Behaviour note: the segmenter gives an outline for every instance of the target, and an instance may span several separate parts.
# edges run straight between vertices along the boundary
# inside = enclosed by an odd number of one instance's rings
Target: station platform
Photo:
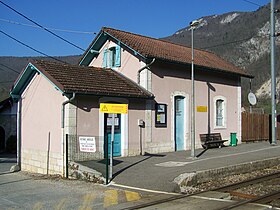
[[[280,164],[280,143],[278,140],[276,145],[272,145],[267,141],[260,142],[246,143],[239,144],[236,146],[227,146],[220,148],[214,148],[205,150],[201,149],[196,149],[195,154],[197,154],[195,158],[191,157],[191,151],[183,151],[155,154],[146,154],[141,156],[114,158],[112,185],[134,188],[134,189],[171,193],[178,192],[178,184],[185,182],[189,174],[194,174],[198,182],[210,180],[215,177],[220,176],[225,176],[235,174],[248,172]],[[100,172],[101,172],[105,178],[105,165],[104,161],[85,161],[80,163],[82,165]]]

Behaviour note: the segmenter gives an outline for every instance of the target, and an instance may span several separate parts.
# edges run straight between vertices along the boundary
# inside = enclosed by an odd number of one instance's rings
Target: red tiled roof
[[[39,70],[51,81],[64,92],[69,93],[73,92],[80,93],[97,95],[108,96],[130,97],[137,98],[152,98],[153,96],[151,93],[145,90],[131,80],[111,69],[107,69],[94,67],[87,67],[75,65],[52,62],[48,61],[39,60],[35,60],[31,62]]]
[[[114,29],[105,27],[104,26],[100,32],[105,32],[124,43],[142,55],[147,58],[156,58],[172,62],[187,64],[191,64],[191,48],[175,44],[165,41],[132,33]],[[226,61],[214,54],[210,52],[203,50],[195,49],[194,52],[195,57],[194,61],[195,65],[223,71],[226,72],[238,74],[242,76],[249,77],[253,77],[247,73],[243,70],[230,63]]]

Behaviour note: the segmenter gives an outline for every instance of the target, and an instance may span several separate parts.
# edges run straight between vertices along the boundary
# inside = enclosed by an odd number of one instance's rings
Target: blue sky
[[[45,27],[50,28],[90,32],[99,32],[102,26],[106,26],[152,37],[159,38],[171,35],[180,29],[185,27],[193,20],[205,16],[224,13],[234,11],[254,11],[258,9],[260,5],[264,5],[270,2],[269,0],[166,0],[107,0],[105,1],[87,0],[0,0]],[[59,55],[76,55],[84,52],[62,41],[43,30],[27,26],[12,24],[6,21],[13,21],[22,24],[33,24],[17,14],[0,3],[0,30],[28,45],[48,55],[54,56]],[[19,44],[1,33],[0,34],[0,56],[38,56],[39,54]],[[86,49],[96,35],[92,34],[87,34],[52,31],[80,47]]]

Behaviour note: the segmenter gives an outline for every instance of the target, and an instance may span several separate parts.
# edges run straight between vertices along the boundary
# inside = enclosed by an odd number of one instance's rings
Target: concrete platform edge
[[[255,161],[239,164],[223,167],[213,169],[205,170],[182,174],[175,178],[174,181],[176,183],[181,187],[186,186],[194,186],[201,183],[225,177],[227,176],[239,174],[246,173],[267,168],[275,166],[280,164],[280,158],[270,158],[268,159]]]

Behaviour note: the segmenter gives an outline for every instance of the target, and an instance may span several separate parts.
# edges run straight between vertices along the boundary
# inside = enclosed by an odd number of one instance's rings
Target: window
[[[115,47],[111,47],[104,50],[103,61],[102,67],[109,68],[121,67],[120,66],[120,61],[121,63],[120,54],[120,46],[113,46]]]
[[[215,128],[225,128],[226,126],[226,99],[224,97],[220,96],[214,98],[214,106],[215,108],[214,113],[214,117],[215,123],[214,121]]]
[[[223,120],[224,116],[223,109],[224,101],[220,99],[216,101],[216,126],[223,126]]]
[[[116,48],[114,47],[109,49],[110,54],[109,58],[110,56],[109,60],[110,64],[110,67],[116,67]]]

